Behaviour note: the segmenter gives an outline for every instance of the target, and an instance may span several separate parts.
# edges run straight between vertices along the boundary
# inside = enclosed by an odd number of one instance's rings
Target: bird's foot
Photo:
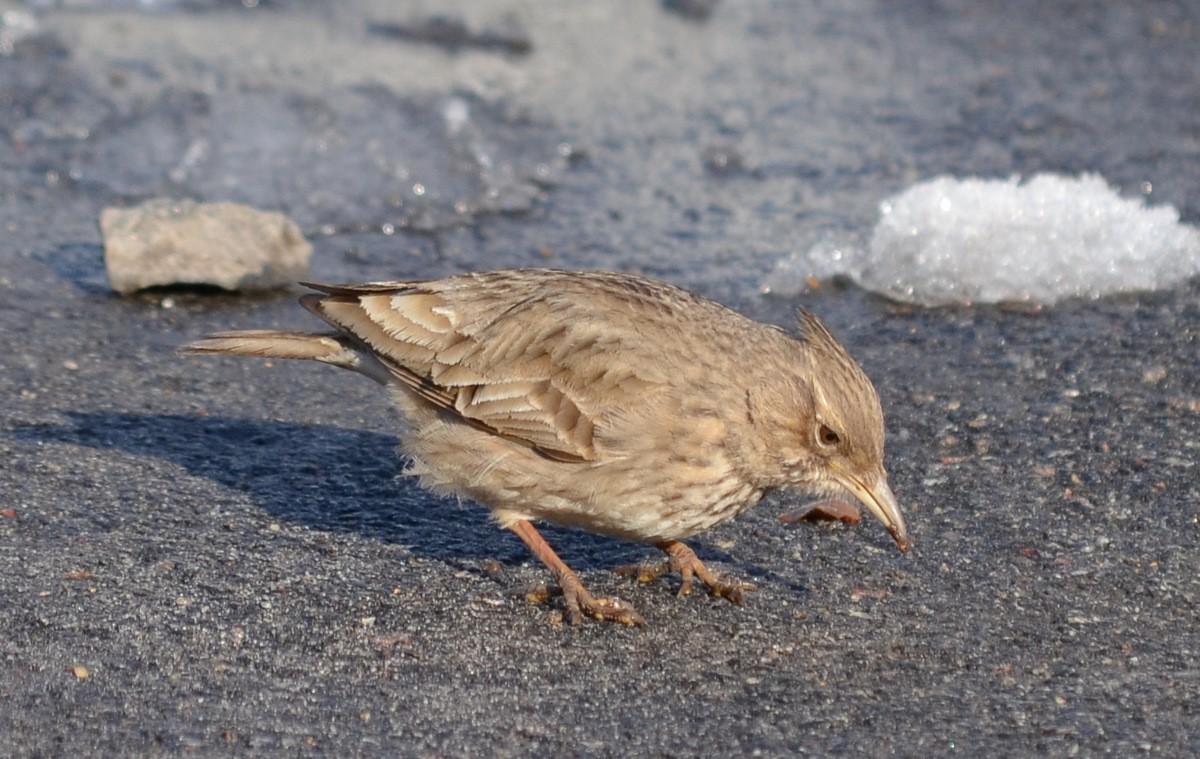
[[[563,591],[567,622],[571,624],[582,624],[584,614],[600,621],[611,621],[630,626],[644,626],[646,621],[631,604],[614,597],[595,598],[580,584],[573,590],[568,590],[569,582]]]
[[[721,578],[709,570],[689,547],[678,541],[663,541],[656,546],[668,556],[666,562],[655,564],[641,564],[618,568],[616,573],[631,577],[642,583],[652,582],[668,572],[680,573],[681,579],[678,595],[684,596],[691,594],[695,578],[707,586],[710,594],[740,605],[744,603],[745,594],[756,589],[753,584],[729,578]]]
[[[563,586],[540,586],[524,593],[525,599],[533,603],[544,603],[556,596],[563,596],[565,606],[564,619],[572,625],[582,624],[585,616],[601,621],[612,621],[631,626],[643,626],[645,621],[632,605],[618,598],[607,597],[597,598],[591,595],[576,578],[573,582],[569,580],[563,584],[572,590],[565,590]]]
[[[596,598],[589,593],[577,576],[555,553],[528,521],[519,520],[509,527],[551,571],[558,583],[558,589],[541,588],[527,593],[526,598],[535,602],[544,602],[553,595],[561,594],[565,605],[564,615],[567,622],[574,625],[582,624],[585,615],[601,621],[612,621],[631,626],[642,626],[646,622],[631,604],[616,598]]]

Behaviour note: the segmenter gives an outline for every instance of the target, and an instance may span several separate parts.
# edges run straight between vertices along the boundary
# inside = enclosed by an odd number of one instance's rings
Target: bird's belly
[[[734,517],[760,500],[763,492],[733,475],[709,479],[682,479],[670,471],[640,470],[634,473],[603,465],[553,463],[554,476],[530,482],[527,466],[520,467],[519,471],[506,473],[503,466],[493,466],[485,477],[456,482],[447,488],[466,495],[495,511],[504,524],[517,519],[534,519],[641,542],[684,539]]]
[[[631,489],[602,496],[592,494],[591,488],[583,487],[577,492],[570,492],[569,483],[560,482],[559,491],[526,503],[520,510],[524,517],[640,542],[657,542],[665,540],[681,540],[734,517],[760,500],[762,493],[746,483],[729,481],[724,483],[694,484],[684,488],[657,488],[646,482],[641,490]],[[505,499],[498,510],[509,511],[516,505],[511,499]],[[480,500],[492,507],[497,502]]]
[[[539,520],[641,542],[683,539],[732,518],[760,501],[763,491],[748,482],[712,447],[702,453],[684,457],[663,448],[644,450],[638,455],[615,456],[589,462],[566,462],[547,458],[530,449],[475,429],[458,427],[452,437],[444,434],[449,428],[429,424],[406,437],[405,448],[414,461],[413,473],[420,475],[423,486],[469,498],[491,509],[505,526],[519,519]]]

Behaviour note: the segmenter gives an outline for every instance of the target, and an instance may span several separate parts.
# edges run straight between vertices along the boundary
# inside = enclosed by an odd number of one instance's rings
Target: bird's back
[[[549,456],[570,460],[593,461],[604,456],[606,433],[650,420],[659,405],[677,406],[681,395],[713,395],[707,366],[729,360],[769,329],[713,302],[665,284],[617,274],[565,272],[553,270],[518,270],[465,275],[429,282],[393,282],[341,287],[314,286],[325,294],[305,296],[305,306],[355,338],[381,360],[408,391],[424,401],[507,438],[525,442]],[[618,434],[621,444],[609,443],[609,454],[628,444],[627,436]]]

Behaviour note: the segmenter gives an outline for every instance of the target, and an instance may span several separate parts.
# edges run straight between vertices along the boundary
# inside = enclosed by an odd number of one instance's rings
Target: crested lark
[[[531,524],[537,519],[655,545],[669,557],[665,568],[681,573],[683,594],[697,577],[715,594],[736,602],[754,586],[716,577],[681,540],[738,515],[775,488],[790,487],[821,493],[851,492],[884,524],[902,551],[910,547],[903,516],[890,489],[883,464],[884,423],[876,391],[862,370],[814,315],[800,313],[797,335],[750,320],[716,303],[664,283],[614,273],[514,270],[462,275],[440,280],[341,286],[308,285],[319,292],[301,297],[301,304],[336,328],[321,334],[261,330],[220,333],[186,345],[182,351],[314,360],[356,371],[386,386],[407,420],[401,441],[423,486],[468,497],[490,508],[500,524],[514,532],[551,571],[563,594],[568,621],[595,618],[641,625],[642,617],[624,600],[593,597]]]

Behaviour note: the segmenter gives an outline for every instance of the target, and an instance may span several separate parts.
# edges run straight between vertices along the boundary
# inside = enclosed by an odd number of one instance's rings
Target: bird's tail
[[[177,352],[185,354],[230,354],[242,356],[287,359],[313,360],[362,373],[384,384],[390,375],[375,357],[347,336],[336,333],[319,334],[273,330],[245,330],[213,334],[181,346]]]

